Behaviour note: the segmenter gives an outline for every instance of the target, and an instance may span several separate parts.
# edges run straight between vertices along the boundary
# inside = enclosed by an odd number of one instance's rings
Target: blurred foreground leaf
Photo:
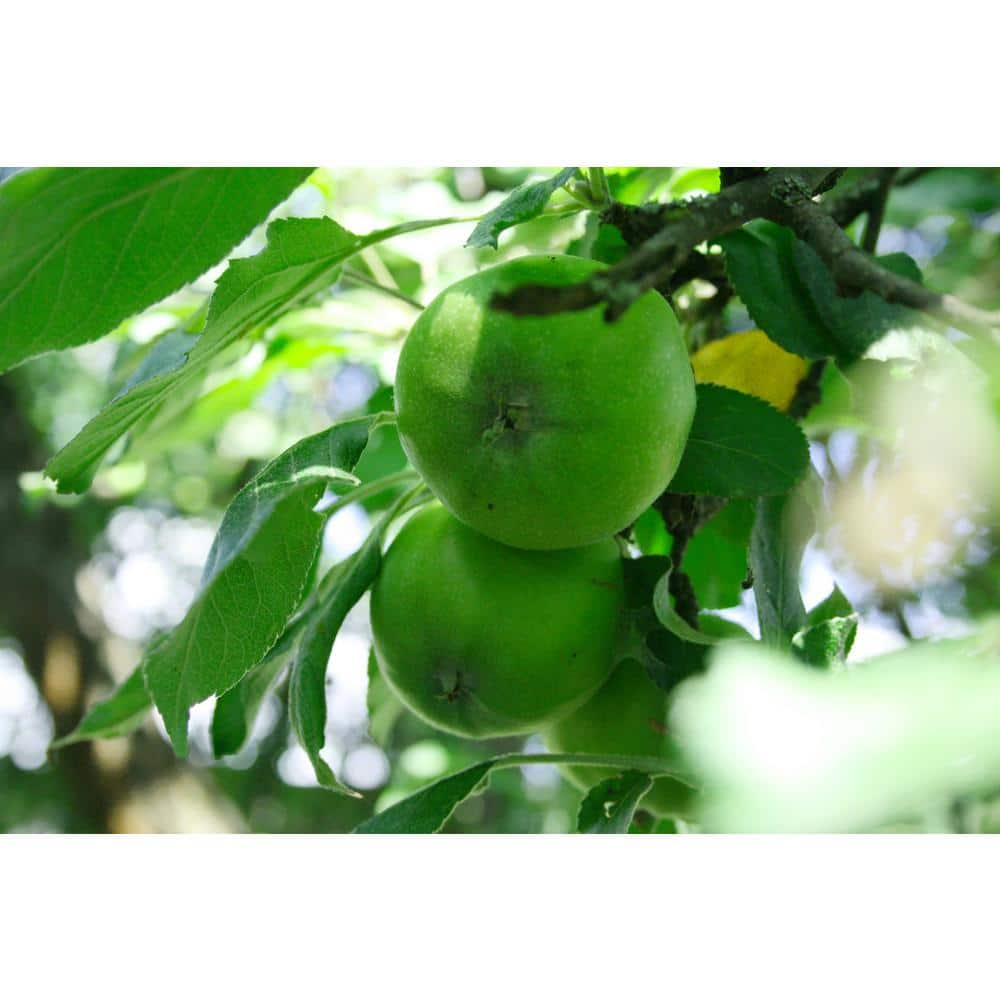
[[[707,674],[679,686],[670,722],[683,752],[704,790],[701,822],[706,830],[729,832],[849,832],[874,830],[891,822],[917,819],[939,812],[958,797],[993,794],[1000,786],[1000,743],[995,736],[1000,710],[1000,626],[995,620],[974,638],[917,644],[837,673],[816,672],[782,652],[743,643],[718,646]]]

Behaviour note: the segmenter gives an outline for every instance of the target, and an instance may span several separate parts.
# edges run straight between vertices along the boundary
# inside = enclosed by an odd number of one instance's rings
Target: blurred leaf
[[[311,168],[49,168],[25,171],[0,184],[0,243],[5,249],[0,272],[0,372],[38,354],[84,344],[103,336],[124,320],[200,276],[253,229],[311,173]]]
[[[995,620],[969,639],[916,644],[841,672],[818,672],[779,651],[752,644],[721,645],[705,676],[686,682],[676,693],[671,725],[704,790],[701,822],[706,830],[726,832],[865,832],[894,821],[920,818],[939,812],[960,796],[991,794],[1000,786],[1000,743],[996,738],[996,720],[1000,714],[1000,630]]]
[[[508,228],[537,217],[544,209],[552,195],[561,187],[578,174],[578,168],[566,168],[547,180],[520,186],[508,195],[501,203],[478,222],[465,245],[470,248],[489,247],[497,248],[499,235]]]
[[[376,254],[398,290],[409,296],[414,296],[421,290],[423,283],[422,269],[419,262],[388,247],[382,247],[378,250],[369,251]],[[378,281],[380,277],[374,273],[364,255],[359,255],[351,265],[358,271],[370,279]]]
[[[820,399],[801,420],[801,425],[808,435],[819,435],[845,428],[853,428],[863,426],[863,422],[855,413],[854,390],[852,384],[834,361],[830,360],[825,366],[820,385]]]
[[[970,167],[938,167],[907,186],[893,188],[889,202],[887,216],[889,220],[905,225],[915,225],[928,216],[950,211],[955,212],[987,213],[995,210],[1000,201],[1000,182],[994,170]]]
[[[649,775],[636,771],[630,771],[602,781],[588,792],[581,804],[577,822],[577,832],[585,834],[616,834],[627,833],[639,801],[652,786],[653,780]]]
[[[617,226],[601,222],[599,213],[591,212],[587,214],[584,235],[568,244],[566,252],[571,255],[589,258],[611,265],[618,263],[628,254],[629,248]]]
[[[804,508],[797,497],[763,497],[758,501],[756,517],[751,537],[750,558],[761,638],[766,643],[787,647],[794,635],[804,628],[807,622],[799,587],[799,573],[802,555],[811,531],[805,523]]]
[[[679,170],[671,180],[668,189],[672,198],[678,198],[689,193],[710,194],[718,193],[720,189],[720,173],[718,168],[687,168]]]
[[[290,370],[309,369],[322,359],[344,354],[346,348],[336,343],[304,339],[284,342],[274,347],[256,370],[247,374],[239,373],[202,394],[200,382],[192,381],[193,399],[186,398],[186,393],[172,394],[156,410],[152,422],[136,424],[132,443],[126,454],[132,457],[151,458],[171,448],[206,440],[219,433],[232,415],[251,408],[257,398],[279,375]]]
[[[733,500],[706,523],[701,526],[685,547],[682,568],[691,581],[701,608],[726,608],[740,603],[748,573],[748,546],[754,518],[754,503],[749,500]]]
[[[363,834],[397,834],[406,833],[429,834],[439,831],[457,806],[481,786],[497,760],[492,759],[481,762],[429,785],[412,795],[389,807],[358,826],[355,832]]]
[[[710,384],[699,384],[697,388],[697,407],[688,440],[678,468],[669,486],[670,492],[731,497],[747,497],[785,493],[800,479],[808,464],[808,444],[795,422],[763,401],[734,390]]]
[[[71,733],[52,742],[50,750],[93,739],[107,739],[125,736],[134,731],[146,718],[152,706],[152,701],[146,690],[141,669],[137,668],[108,698],[94,705]]]
[[[790,229],[765,221],[756,221],[718,239],[726,254],[726,268],[733,285],[757,326],[765,331],[769,338],[789,352],[812,360],[837,354],[837,345],[824,323],[795,265],[793,250],[796,240]]]
[[[198,378],[215,357],[255,327],[269,323],[285,311],[328,289],[335,281],[340,265],[363,248],[401,234],[451,223],[451,218],[405,223],[358,237],[328,218],[276,220],[267,229],[268,246],[255,256],[232,261],[220,279],[211,301],[205,328],[182,367],[158,374],[138,384],[104,408],[46,467],[46,474],[56,482],[60,492],[83,492],[90,484],[98,465],[113,443],[168,397]]]

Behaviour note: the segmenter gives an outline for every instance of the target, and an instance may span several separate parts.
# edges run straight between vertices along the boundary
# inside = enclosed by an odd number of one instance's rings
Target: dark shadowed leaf
[[[647,774],[636,771],[629,771],[622,774],[602,781],[588,792],[581,804],[577,822],[577,832],[585,834],[614,834],[627,833],[640,798],[652,787],[653,779]]]
[[[811,247],[800,241],[795,241],[793,247],[794,264],[803,284],[808,290],[824,324],[834,337],[837,347],[836,355],[845,362],[858,358],[875,342],[891,330],[908,327],[922,322],[922,315],[902,306],[889,303],[873,292],[865,291],[855,296],[843,296],[839,294],[836,284],[826,265]],[[887,269],[917,282],[923,281],[919,269],[908,255],[899,253],[877,258],[878,262]]]
[[[755,323],[769,338],[789,352],[808,358],[823,358],[837,353],[837,345],[825,325],[795,265],[793,251],[796,240],[791,230],[759,219],[717,240],[725,251],[727,274]]]
[[[578,174],[578,168],[566,168],[547,180],[520,186],[508,195],[501,203],[478,222],[465,245],[470,248],[489,247],[497,248],[499,235],[508,228],[536,217],[542,212],[554,192]]]
[[[0,187],[0,372],[38,354],[84,344],[103,336],[124,320],[187,284],[219,261],[307,177],[312,168],[48,168],[21,172]]]
[[[808,447],[805,437],[795,422],[762,400],[715,384],[699,384],[697,388],[697,406],[690,434],[679,466],[669,486],[670,492],[733,497],[751,497],[785,493],[800,479],[808,464]]]

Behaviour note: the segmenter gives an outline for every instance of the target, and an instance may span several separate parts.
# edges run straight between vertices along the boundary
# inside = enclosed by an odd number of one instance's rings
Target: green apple
[[[549,552],[530,551],[504,546],[468,528],[435,503],[409,519],[389,548],[371,594],[371,620],[376,660],[388,684],[412,711],[437,728],[476,739],[536,731],[586,701],[609,676],[622,620],[624,582],[618,546],[611,538],[587,547]]]
[[[664,757],[668,748],[667,732],[668,694],[653,683],[642,665],[629,658],[621,662],[598,692],[580,708],[558,721],[542,735],[549,752],[603,754]],[[659,815],[684,818],[690,815],[694,792],[682,782],[666,777],[656,780],[639,805]],[[573,765],[561,767],[562,772],[578,787],[587,790],[617,773],[614,769]]]
[[[600,307],[542,317],[518,316],[490,308],[492,294],[527,282],[559,286],[586,280],[605,265],[573,256],[526,256],[479,272],[447,288],[426,308],[409,334],[398,362],[395,393],[401,442],[410,460],[442,503],[460,520],[497,541],[525,549],[560,549],[593,543],[628,526],[667,486],[679,462],[695,410],[694,379],[682,336],[670,306],[654,291],[641,296],[616,323],[605,323]]]

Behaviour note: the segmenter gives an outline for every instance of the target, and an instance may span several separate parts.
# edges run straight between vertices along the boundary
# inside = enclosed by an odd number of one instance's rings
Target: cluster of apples
[[[399,436],[409,459],[437,499],[408,520],[388,550],[372,592],[371,617],[376,661],[390,687],[411,710],[435,727],[473,739],[540,732],[550,751],[658,755],[665,735],[666,699],[638,663],[618,656],[624,611],[623,550],[616,538],[665,489],[678,465],[695,412],[694,378],[680,329],[666,300],[648,291],[615,323],[605,323],[600,308],[543,316],[519,316],[490,307],[494,294],[526,283],[559,286],[587,280],[603,265],[579,257],[530,255],[484,270],[448,287],[424,311],[410,332],[399,359],[395,391]],[[674,782],[660,778],[644,803],[655,812],[672,812],[678,794]],[[589,787],[611,772],[574,766],[567,776]]]

